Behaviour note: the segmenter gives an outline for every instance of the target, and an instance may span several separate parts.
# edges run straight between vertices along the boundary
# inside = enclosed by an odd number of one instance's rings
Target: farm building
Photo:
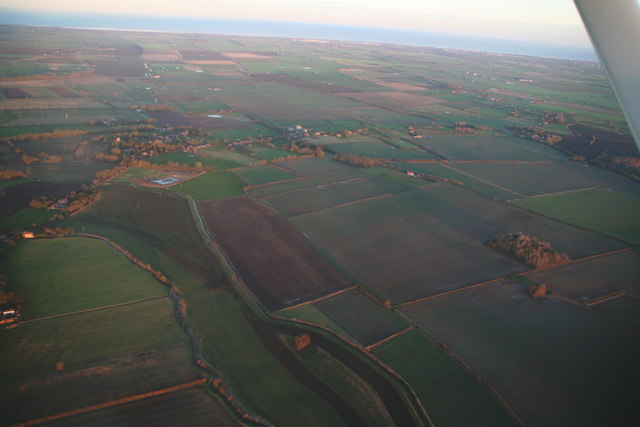
[[[12,303],[7,303],[0,306],[0,325],[5,325],[14,323],[18,320],[19,313],[18,309],[16,305]]]

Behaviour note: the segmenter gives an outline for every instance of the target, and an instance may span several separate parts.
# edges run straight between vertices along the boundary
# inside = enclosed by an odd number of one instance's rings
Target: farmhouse
[[[7,303],[0,306],[0,325],[5,325],[14,323],[17,321],[19,313],[18,309],[16,305],[12,303]]]

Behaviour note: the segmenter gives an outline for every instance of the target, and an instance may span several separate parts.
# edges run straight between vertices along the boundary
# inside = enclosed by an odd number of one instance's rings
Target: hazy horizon
[[[592,47],[563,44],[557,44],[460,34],[339,25],[331,24],[240,19],[219,19],[207,17],[198,18],[176,16],[103,14],[81,13],[54,13],[34,12],[12,9],[1,9],[0,23],[8,25],[24,25],[115,30],[174,32],[276,37],[312,38],[341,41],[369,42],[467,50],[575,60],[597,61],[596,55]]]

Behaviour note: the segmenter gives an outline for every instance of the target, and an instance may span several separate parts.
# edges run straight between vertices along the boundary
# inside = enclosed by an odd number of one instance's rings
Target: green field
[[[437,425],[497,425],[504,426],[517,424],[499,402],[477,379],[437,345],[418,331],[414,330],[399,336],[373,350],[374,355],[388,365],[404,378],[415,391],[433,422]]]
[[[79,231],[103,236],[110,239],[133,254],[137,258],[170,276],[166,268],[185,270],[211,287],[227,283],[227,279],[217,263],[212,261],[210,254],[192,220],[192,213],[185,198],[161,189],[139,189],[128,185],[112,184],[101,188],[102,195],[98,201],[82,212],[65,220],[63,224]]]
[[[171,189],[188,194],[198,200],[207,200],[230,197],[244,194],[243,183],[234,175],[230,172],[214,171],[205,174],[190,180],[185,183],[175,185]]]
[[[577,192],[549,195],[542,197],[523,199],[512,202],[517,206],[569,223],[617,238],[637,245],[640,244],[640,196],[603,190],[587,190]]]
[[[299,353],[299,357],[312,372],[334,390],[350,404],[365,422],[369,426],[391,426],[393,422],[383,402],[373,388],[343,363],[334,358],[330,354],[316,346],[312,345]]]
[[[582,425],[625,424],[634,418],[635,409],[627,403],[632,401],[640,384],[640,378],[634,374],[640,342],[637,338],[637,332],[619,325],[588,309],[558,298],[533,299],[520,283],[506,281],[463,292],[443,296],[403,308],[404,313],[470,366],[475,372],[492,385],[527,425]]]
[[[28,207],[0,222],[0,231],[21,230],[33,227],[33,226],[47,223],[51,217],[57,213],[57,211],[47,211],[35,209]]]
[[[188,342],[186,337],[178,326],[173,315],[174,305],[167,297],[146,302],[37,321],[22,325],[18,328],[0,331],[0,360],[4,366],[11,366],[11,370],[3,373],[3,382],[22,380],[56,373],[56,362],[64,362],[65,369],[77,368],[90,363],[114,357],[125,353],[175,344],[186,346]]]
[[[23,241],[12,250],[8,266],[8,273],[12,280],[12,285],[16,291],[24,295],[26,300],[24,315],[25,320],[56,315],[162,296],[167,294],[167,289],[148,272],[132,264],[113,248],[101,241],[87,238],[74,237],[61,239],[47,239]]]
[[[206,156],[221,160],[225,160],[245,166],[249,166],[253,165],[256,161],[255,159],[244,155],[235,151],[231,150],[220,149],[215,147],[207,147],[209,148],[200,149],[198,152]]]
[[[141,190],[126,186],[112,186],[104,187],[103,198],[68,222],[76,228],[109,237],[144,262],[150,263],[176,283],[187,305],[187,320],[199,338],[207,359],[222,372],[233,395],[252,411],[281,425],[338,425],[342,423],[335,412],[322,399],[298,382],[263,343],[244,313],[245,308],[229,293],[218,288],[228,282],[217,260],[203,243],[194,223],[186,200],[158,190]]]
[[[299,320],[317,325],[329,330],[341,337],[353,340],[355,341],[355,338],[351,336],[348,332],[334,322],[313,304],[305,304],[300,306],[278,312],[278,315],[287,319]]]
[[[310,390],[300,384],[261,342],[259,335],[243,315],[244,308],[227,292],[221,290],[211,291],[189,288],[187,298],[190,316],[200,334],[205,338],[203,349],[210,360],[220,363],[223,373],[231,385],[231,392],[251,409],[266,415],[277,425],[342,425],[343,421],[337,415],[334,410]]]
[[[243,165],[242,164],[230,159],[221,157],[205,156],[197,156],[193,154],[181,152],[173,152],[164,154],[151,158],[149,161],[154,164],[167,164],[168,162],[172,162],[194,166],[198,163],[207,167],[212,167],[216,169],[228,169],[240,167]]]
[[[282,169],[276,168],[270,165],[262,165],[253,167],[236,170],[233,172],[249,186],[257,186],[274,182],[290,180],[299,177]]]

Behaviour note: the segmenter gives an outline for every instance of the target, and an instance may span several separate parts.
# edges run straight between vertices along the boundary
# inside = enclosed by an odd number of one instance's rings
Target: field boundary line
[[[567,190],[557,192],[553,192],[545,193],[529,196],[524,197],[528,199],[532,199],[539,198],[554,195],[565,194],[577,192],[580,192],[589,190],[598,189],[598,187],[593,186],[591,187],[586,187],[577,189]],[[512,200],[507,200],[507,202],[511,201]]]
[[[471,374],[495,397],[515,420],[522,426],[526,425],[518,415],[492,385],[487,381],[469,365],[459,357],[450,349],[441,342],[436,339],[422,327],[413,321],[404,313],[400,311],[400,315],[408,322],[413,325],[429,339],[439,347],[445,351],[445,353],[456,361],[466,370]]]
[[[631,251],[634,249],[632,247],[628,247],[617,250],[599,254],[592,255],[562,263],[546,267],[542,267],[523,272],[518,274],[519,275],[526,276],[540,272],[561,268],[570,265],[575,264],[579,264],[590,260],[608,256],[612,256],[621,253]]]
[[[128,306],[152,301],[167,298],[169,298],[168,295],[154,297],[141,299],[122,303],[115,304],[77,311],[42,317],[28,320],[20,322],[19,324],[23,325],[59,318],[82,314],[106,310]]]
[[[291,219],[295,218],[299,218],[307,215],[332,209],[351,205],[363,202],[379,199],[391,197],[399,193],[384,193],[384,194],[373,196],[366,198],[356,200],[352,200],[347,202],[342,203],[303,213],[296,215],[290,216]],[[409,189],[408,192],[413,191],[413,189]]]
[[[440,164],[444,167],[469,177],[483,183],[499,189],[516,195],[526,199],[527,196],[518,192],[506,188],[490,182],[477,177],[465,172],[459,170],[442,162]]]
[[[278,310],[278,312],[283,312],[304,306],[310,304],[322,301],[352,290],[357,289],[355,285],[320,297],[315,299],[304,302],[294,305]]]
[[[416,329],[413,325],[410,325],[404,329],[389,336],[379,341],[364,348],[363,351],[368,352],[377,347],[386,343],[399,336],[409,332]]]
[[[283,195],[285,195],[301,191],[306,191],[316,189],[323,186],[337,185],[343,183],[363,180],[366,178],[361,176],[350,178],[340,181],[333,181],[316,185],[310,187],[306,187],[274,194],[269,195],[261,197],[259,197],[260,200],[264,200]]]
[[[448,295],[456,293],[463,292],[473,289],[485,286],[502,281],[508,279],[505,277],[499,277],[501,278],[494,279],[487,281],[448,291],[434,295],[429,296],[410,301],[395,306],[392,308],[403,308],[407,306]]]
[[[623,291],[618,291],[589,301],[585,304],[589,307],[615,299],[629,294],[626,290],[621,290]]]
[[[298,176],[298,177],[285,180],[271,182],[255,185],[249,185],[245,186],[245,191],[247,191],[265,187],[272,185],[289,182],[294,182],[306,179],[309,177],[302,176]],[[279,169],[284,171],[284,169]]]
[[[53,421],[70,416],[78,415],[118,405],[136,401],[151,397],[157,396],[176,391],[180,391],[203,385],[207,382],[207,378],[201,378],[201,379],[158,390],[140,394],[122,398],[98,404],[76,409],[45,417],[21,423],[15,424],[14,427],[25,427]]]

